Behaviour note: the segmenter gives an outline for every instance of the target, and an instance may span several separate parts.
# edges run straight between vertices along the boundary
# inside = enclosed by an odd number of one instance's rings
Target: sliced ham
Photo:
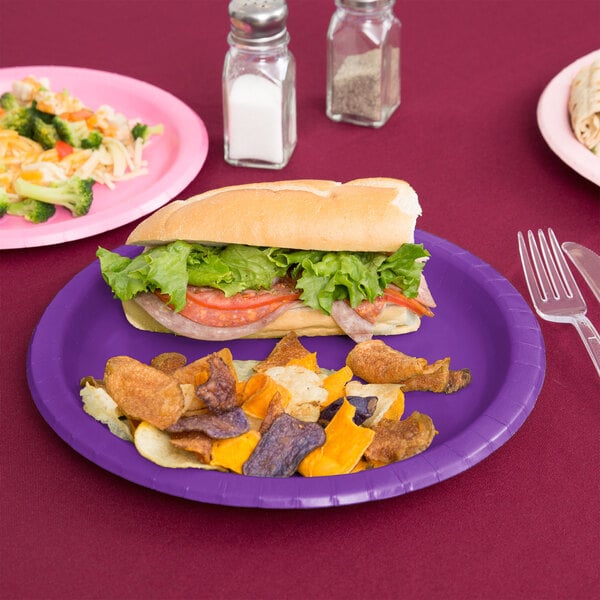
[[[213,341],[223,341],[241,338],[260,332],[267,324],[273,321],[290,308],[303,305],[299,302],[287,302],[265,317],[246,325],[230,327],[218,327],[201,325],[173,311],[158,297],[153,293],[143,293],[136,296],[135,301],[140,306],[158,322],[177,334],[195,339]]]
[[[333,303],[331,311],[331,315],[337,324],[344,332],[349,337],[357,343],[370,340],[372,338],[375,327],[375,324],[361,317],[346,301],[338,300]]]
[[[417,300],[426,306],[431,308],[435,308],[436,304],[434,299],[429,289],[428,285],[424,276],[422,275],[420,280],[418,292]]]

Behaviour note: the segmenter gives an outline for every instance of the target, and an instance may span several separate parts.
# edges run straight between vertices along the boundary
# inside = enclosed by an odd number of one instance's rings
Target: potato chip
[[[186,365],[187,359],[185,355],[177,352],[166,352],[158,355],[153,358],[150,363],[150,366],[168,374],[172,374],[180,368]]]
[[[197,431],[202,432],[214,439],[223,439],[235,437],[249,431],[249,423],[242,409],[239,407],[233,410],[217,414],[208,412],[191,416],[183,416],[178,421],[167,428],[168,433],[173,433]]]
[[[290,392],[291,398],[285,409],[287,413],[303,421],[316,422],[319,417],[322,404],[327,400],[328,394],[327,390],[322,387],[322,379],[315,373],[301,366],[283,366],[271,368],[265,373]]]
[[[256,365],[260,362],[256,360],[243,360],[235,359],[233,361],[233,365],[237,378],[238,382],[244,382],[249,379],[256,372],[255,369]]]
[[[209,378],[202,385],[197,385],[196,392],[199,398],[207,405],[211,412],[218,414],[230,411],[238,407],[237,394],[237,383],[235,373],[233,369],[217,352],[208,356],[207,360],[210,371]]]
[[[277,384],[275,380],[264,373],[256,373],[246,382],[238,396],[241,402],[244,412],[254,417],[263,419],[274,396],[278,393],[280,401],[285,408],[291,399],[291,393],[285,388]]]
[[[404,413],[405,407],[405,400],[404,391],[400,390],[396,399],[392,403],[385,413],[382,418],[390,420],[400,420]]]
[[[107,392],[124,413],[132,418],[147,421],[160,429],[164,429],[176,421],[183,412],[184,408],[184,396],[177,379],[135,359],[125,356],[117,356],[108,359],[105,367],[104,380]]]
[[[345,400],[355,407],[355,413],[352,421],[357,425],[361,425],[374,414],[377,406],[377,397],[373,396],[366,397],[354,396],[345,396],[326,406],[320,413],[319,422],[323,427],[327,426],[342,405]]]
[[[346,363],[352,370],[355,375],[370,383],[397,383],[422,372],[427,363],[426,359],[409,356],[389,346],[381,340],[370,340],[356,344],[347,356]]]
[[[279,340],[267,358],[256,365],[255,370],[258,372],[264,372],[273,367],[286,366],[292,361],[303,359],[310,353],[299,341],[296,333],[292,331]],[[313,361],[316,367],[316,354]],[[313,358],[308,360],[312,362]]]
[[[356,380],[352,380],[346,386],[346,394],[349,396],[360,396],[364,397],[371,396],[376,396],[378,400],[376,409],[373,415],[364,421],[363,425],[367,427],[373,427],[382,419],[384,415],[390,408],[402,396],[403,403],[403,394],[401,384],[363,384]]]
[[[340,475],[350,473],[358,463],[376,435],[374,430],[354,424],[355,407],[345,399],[340,408],[325,429],[326,440],[322,446],[314,450],[303,459],[298,467],[299,473],[306,477]]]
[[[155,427],[148,422],[142,421],[136,429],[134,436],[134,441],[136,448],[141,455],[145,458],[160,466],[170,468],[194,468],[212,470],[222,470],[215,466],[202,463],[194,453],[175,447],[171,442],[169,434]]]
[[[376,466],[406,459],[423,451],[429,447],[436,433],[432,419],[428,416],[415,411],[405,420],[394,421],[382,419],[374,429],[375,436],[372,443],[365,453],[365,458]]]
[[[208,381],[210,374],[210,369],[207,356],[200,358],[177,369],[173,372],[173,376],[182,384],[188,384],[193,386],[195,396],[195,400],[190,404],[186,404],[186,410],[195,410],[207,407],[205,402],[198,397],[196,393],[196,386],[204,384]],[[226,364],[230,366],[235,378],[237,378],[233,364],[231,352],[226,348],[215,353],[223,359]]]
[[[228,469],[242,475],[242,466],[248,459],[254,450],[260,439],[261,435],[256,431],[251,430],[241,435],[230,439],[214,441],[212,448],[212,456],[210,464],[214,466]]]
[[[328,397],[322,407],[325,407],[345,395],[345,386],[352,378],[353,374],[351,368],[346,366],[327,376],[323,381],[323,387],[328,391]]]
[[[133,441],[133,437],[126,418],[121,420],[123,416],[117,405],[104,388],[93,386],[87,383],[80,391],[80,395],[82,399],[84,411],[98,421],[108,426],[109,430],[115,435],[126,441]]]
[[[281,397],[279,393],[276,393],[273,397],[268,407],[266,414],[264,418],[260,424],[258,431],[262,436],[268,430],[274,421],[278,417],[286,411],[281,401]]]
[[[260,477],[290,477],[295,473],[299,464],[308,453],[322,445],[325,441],[325,433],[322,427],[315,423],[304,422],[285,413],[276,418],[266,434],[261,438],[252,454],[242,467],[242,474]]]
[[[194,453],[201,462],[206,464],[210,464],[213,440],[205,434],[201,432],[194,431],[192,432],[170,433],[170,439],[172,444],[177,447]]]
[[[316,352],[314,353],[308,353],[301,357],[297,358],[293,358],[287,362],[285,366],[301,366],[310,370],[316,373],[320,373],[320,369],[317,363],[317,356]]]

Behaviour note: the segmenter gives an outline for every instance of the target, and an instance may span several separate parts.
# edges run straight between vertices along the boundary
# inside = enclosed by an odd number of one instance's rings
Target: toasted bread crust
[[[127,240],[128,244],[150,246],[163,244],[178,240],[214,245],[243,244],[256,246],[335,251],[346,250],[351,251],[394,252],[402,243],[413,242],[416,220],[421,211],[416,193],[406,181],[388,178],[368,178],[351,181],[344,184],[326,180],[300,180],[250,184],[220,188],[183,200],[174,201],[154,213],[134,229]]]

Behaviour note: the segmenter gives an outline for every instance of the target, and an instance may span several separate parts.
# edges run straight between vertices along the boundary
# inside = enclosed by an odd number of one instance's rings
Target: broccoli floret
[[[18,177],[13,184],[16,193],[20,196],[37,200],[48,203],[65,207],[76,217],[82,216],[88,213],[92,203],[93,197],[92,187],[94,183],[94,179],[83,179],[75,176],[70,179],[53,183],[47,186],[33,183]]]
[[[103,137],[101,133],[94,130],[90,131],[85,121],[80,121],[70,122],[58,116],[53,118],[53,123],[61,140],[74,147],[79,147],[89,149],[95,149],[99,147],[102,141]]]
[[[162,124],[151,126],[142,123],[138,123],[132,128],[131,132],[134,139],[141,138],[145,143],[150,136],[151,135],[157,135],[162,134],[163,130],[163,126]]]
[[[88,135],[89,131],[85,122],[83,121],[70,122],[56,115],[53,119],[53,124],[60,139],[74,147],[80,147],[83,138],[84,138]]]
[[[1,218],[6,214],[8,209],[9,199],[4,188],[0,186],[0,218]]]
[[[8,110],[13,110],[21,107],[19,102],[15,95],[11,92],[4,92],[0,97],[0,107],[5,110],[10,111]]]
[[[103,138],[102,134],[97,131],[91,131],[88,136],[81,141],[81,147],[85,149],[95,149],[99,148],[102,142]]]
[[[52,123],[54,118],[54,114],[42,111],[37,108],[37,101],[34,99],[29,107],[29,110],[32,116],[32,118],[36,117],[40,118],[43,122],[48,124]]]
[[[23,107],[18,107],[4,113],[0,118],[0,125],[2,128],[16,131],[20,135],[31,138],[32,134],[33,120],[31,114],[27,108]]]
[[[34,117],[33,120],[32,135],[32,139],[37,142],[46,150],[53,148],[59,139],[58,134],[54,125],[44,122],[40,117]]]
[[[22,200],[8,203],[6,209],[6,214],[23,217],[28,221],[36,224],[45,222],[55,214],[56,209],[55,205],[28,198]]]

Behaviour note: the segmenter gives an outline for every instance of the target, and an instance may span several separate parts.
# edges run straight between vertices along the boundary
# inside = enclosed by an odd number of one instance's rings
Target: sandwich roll
[[[202,340],[222,340],[281,337],[292,331],[304,336],[347,335],[358,342],[376,335],[394,335],[417,330],[422,316],[433,316],[430,308],[435,306],[422,273],[429,253],[413,240],[416,221],[421,212],[417,194],[406,181],[388,178],[370,178],[341,183],[325,180],[295,180],[224,187],[184,200],[173,201],[145,219],[131,233],[126,243],[145,247],[143,253],[132,259],[102,249],[98,250],[103,277],[122,304],[128,321],[136,328],[175,334]]]

